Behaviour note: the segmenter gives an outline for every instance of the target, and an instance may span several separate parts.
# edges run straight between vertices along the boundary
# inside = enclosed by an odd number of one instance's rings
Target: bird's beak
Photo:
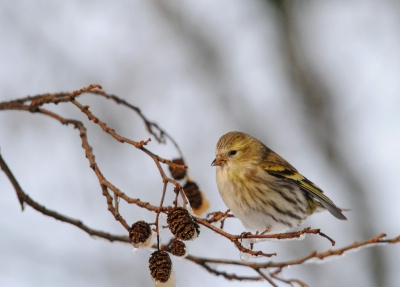
[[[222,166],[226,161],[227,160],[223,157],[219,155],[218,154],[216,158],[215,158],[211,164],[211,166]]]

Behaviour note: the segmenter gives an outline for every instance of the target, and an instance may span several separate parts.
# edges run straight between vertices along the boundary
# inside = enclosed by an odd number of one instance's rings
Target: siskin
[[[267,147],[257,139],[241,132],[229,132],[220,138],[216,147],[216,157],[211,166],[217,166],[216,178],[219,191],[226,205],[236,217],[240,219],[245,228],[250,231],[267,232],[282,232],[300,225],[309,216],[315,212],[326,209],[335,217],[342,220],[347,220],[341,211],[323,192],[319,187],[303,176],[291,165],[285,160]]]

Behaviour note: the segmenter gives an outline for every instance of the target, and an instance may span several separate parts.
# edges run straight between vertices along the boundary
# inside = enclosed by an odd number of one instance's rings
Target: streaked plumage
[[[300,225],[305,219],[316,211],[326,209],[333,215],[339,219],[346,219],[342,212],[323,192],[320,188],[299,173],[294,167],[255,138],[241,132],[230,132],[220,138],[216,147],[216,157],[212,164],[217,167],[216,173],[218,189],[225,203],[235,216],[241,220],[245,228],[249,230],[262,232],[268,230],[274,232],[282,232]]]

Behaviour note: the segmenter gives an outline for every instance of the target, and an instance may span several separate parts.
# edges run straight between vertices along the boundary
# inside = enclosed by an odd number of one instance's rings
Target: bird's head
[[[216,148],[216,157],[211,165],[216,166],[245,167],[250,164],[255,164],[259,163],[262,159],[263,152],[262,151],[263,147],[264,147],[262,143],[256,139],[244,133],[240,132],[229,132],[221,137],[218,142]]]

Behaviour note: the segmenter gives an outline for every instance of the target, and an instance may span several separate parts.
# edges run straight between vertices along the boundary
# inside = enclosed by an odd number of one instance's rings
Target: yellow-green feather
[[[303,190],[308,192],[312,196],[318,200],[322,206],[326,208],[329,212],[337,218],[343,220],[347,219],[342,213],[341,209],[338,208],[323,192],[319,187],[303,176],[292,166],[282,158],[278,155],[272,151],[268,149],[268,154],[267,152],[266,157],[261,165],[264,170],[270,174],[275,176],[289,180],[299,186]]]

